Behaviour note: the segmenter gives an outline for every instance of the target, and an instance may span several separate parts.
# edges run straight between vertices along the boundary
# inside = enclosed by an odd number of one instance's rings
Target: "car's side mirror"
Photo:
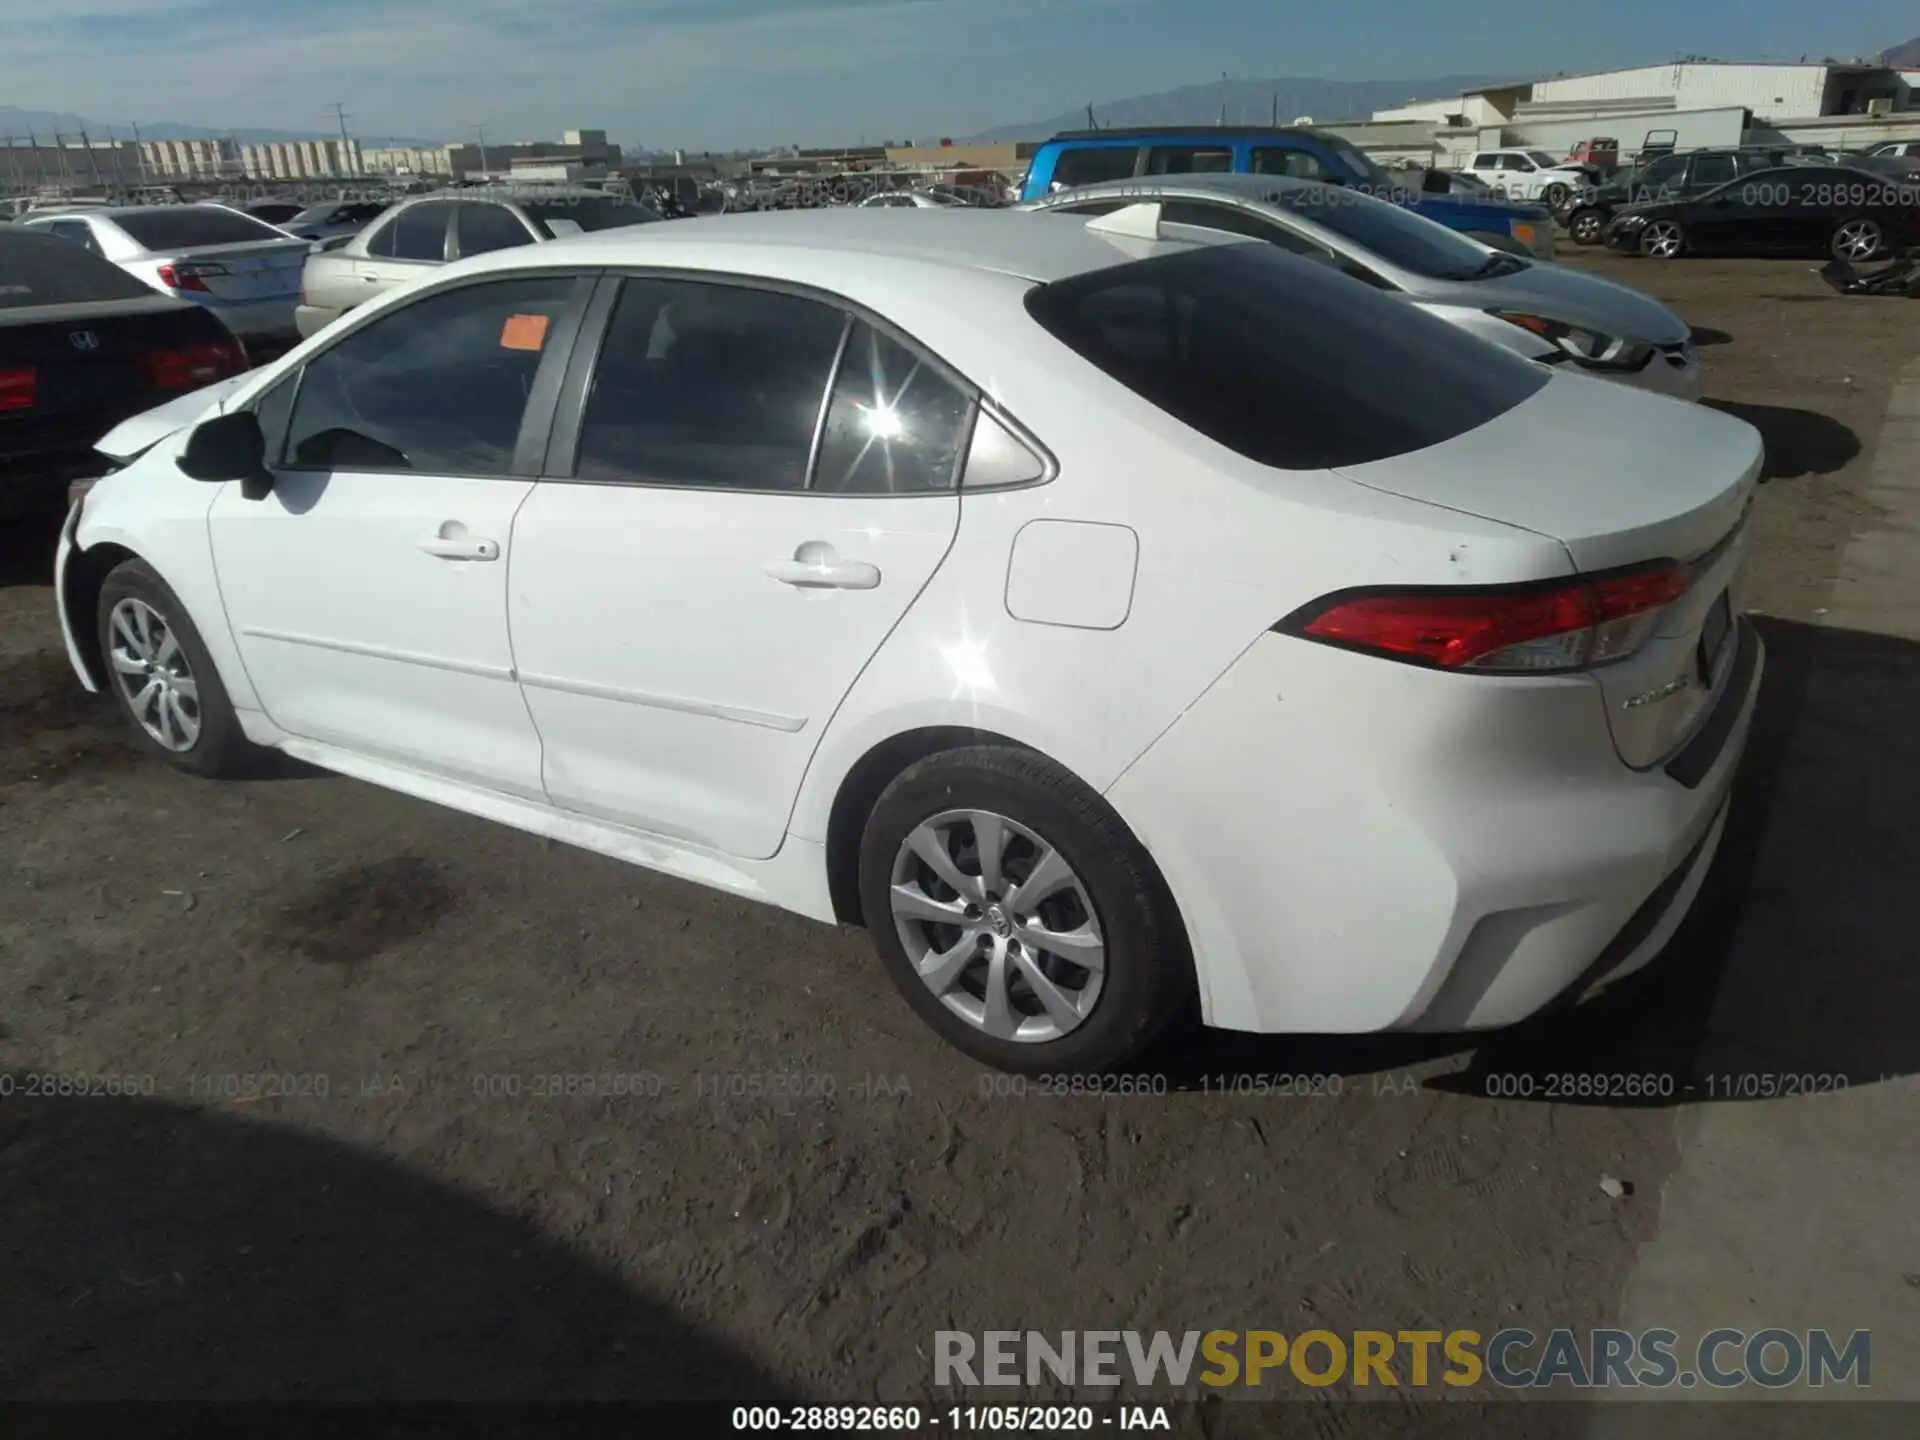
[[[265,461],[265,440],[257,416],[249,409],[207,419],[195,427],[176,463],[181,471],[192,478],[212,483],[240,482],[243,498],[262,501],[273,489],[273,477]]]

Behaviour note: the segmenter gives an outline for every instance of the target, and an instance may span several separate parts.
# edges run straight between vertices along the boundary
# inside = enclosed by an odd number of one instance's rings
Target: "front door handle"
[[[775,562],[766,568],[766,573],[773,579],[798,588],[822,589],[869,590],[878,587],[882,576],[878,567],[869,563],[839,559],[831,546],[821,542],[808,542],[799,547],[791,559]]]
[[[500,555],[500,546],[495,540],[464,535],[454,536],[437,535],[420,540],[418,548],[427,554],[443,559],[466,561],[496,561]]]

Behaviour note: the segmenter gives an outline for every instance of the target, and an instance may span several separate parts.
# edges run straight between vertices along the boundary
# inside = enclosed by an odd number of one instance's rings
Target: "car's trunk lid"
[[[289,297],[298,292],[301,271],[312,244],[291,236],[285,241],[190,247],[155,254],[151,258],[160,264],[217,266],[226,273],[204,274],[203,281],[211,295],[224,300],[261,300]]]
[[[1492,422],[1438,446],[1340,472],[1363,485],[1533,531],[1561,541],[1579,571],[1591,574],[1668,559],[1693,568],[1693,585],[1662,614],[1653,638],[1632,658],[1594,671],[1621,759],[1637,768],[1653,767],[1677,749],[1701,722],[1732,665],[1731,613],[1718,608],[1745,558],[1745,519],[1764,458],[1761,437],[1751,426],[1723,414],[1584,377],[1556,376],[1535,396]],[[1723,626],[1730,636],[1715,648]]]

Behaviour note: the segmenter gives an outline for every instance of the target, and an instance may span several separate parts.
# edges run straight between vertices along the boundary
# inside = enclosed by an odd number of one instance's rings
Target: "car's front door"
[[[265,500],[246,499],[237,484],[225,487],[209,512],[213,551],[227,616],[249,678],[271,720],[289,734],[525,797],[543,800],[538,737],[515,682],[506,618],[513,518],[529,493],[544,450],[547,408],[528,396],[553,391],[592,280],[553,275],[490,279],[435,292],[401,305],[317,353],[261,406],[275,481]]]
[[[606,281],[593,309],[612,308],[597,361],[584,344],[563,401],[546,470],[516,521],[509,609],[522,690],[544,743],[544,783],[556,805],[738,856],[764,859],[779,849],[806,765],[843,696],[943,561],[958,524],[957,476],[972,414],[972,393],[902,341],[818,298],[696,279],[638,277]]]

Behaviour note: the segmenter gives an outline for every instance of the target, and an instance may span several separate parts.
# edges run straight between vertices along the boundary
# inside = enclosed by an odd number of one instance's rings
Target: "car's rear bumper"
[[[1601,688],[1587,677],[1510,679],[1442,674],[1276,636],[1263,638],[1110,788],[1107,796],[1147,846],[1171,886],[1192,940],[1207,1020],[1221,1027],[1264,1032],[1467,1031],[1514,1024],[1570,993],[1644,965],[1680,924],[1710,861],[1760,683],[1764,649],[1750,625],[1741,625],[1742,661],[1693,741],[1668,763],[1689,765],[1686,775],[1628,770],[1613,749]]]

